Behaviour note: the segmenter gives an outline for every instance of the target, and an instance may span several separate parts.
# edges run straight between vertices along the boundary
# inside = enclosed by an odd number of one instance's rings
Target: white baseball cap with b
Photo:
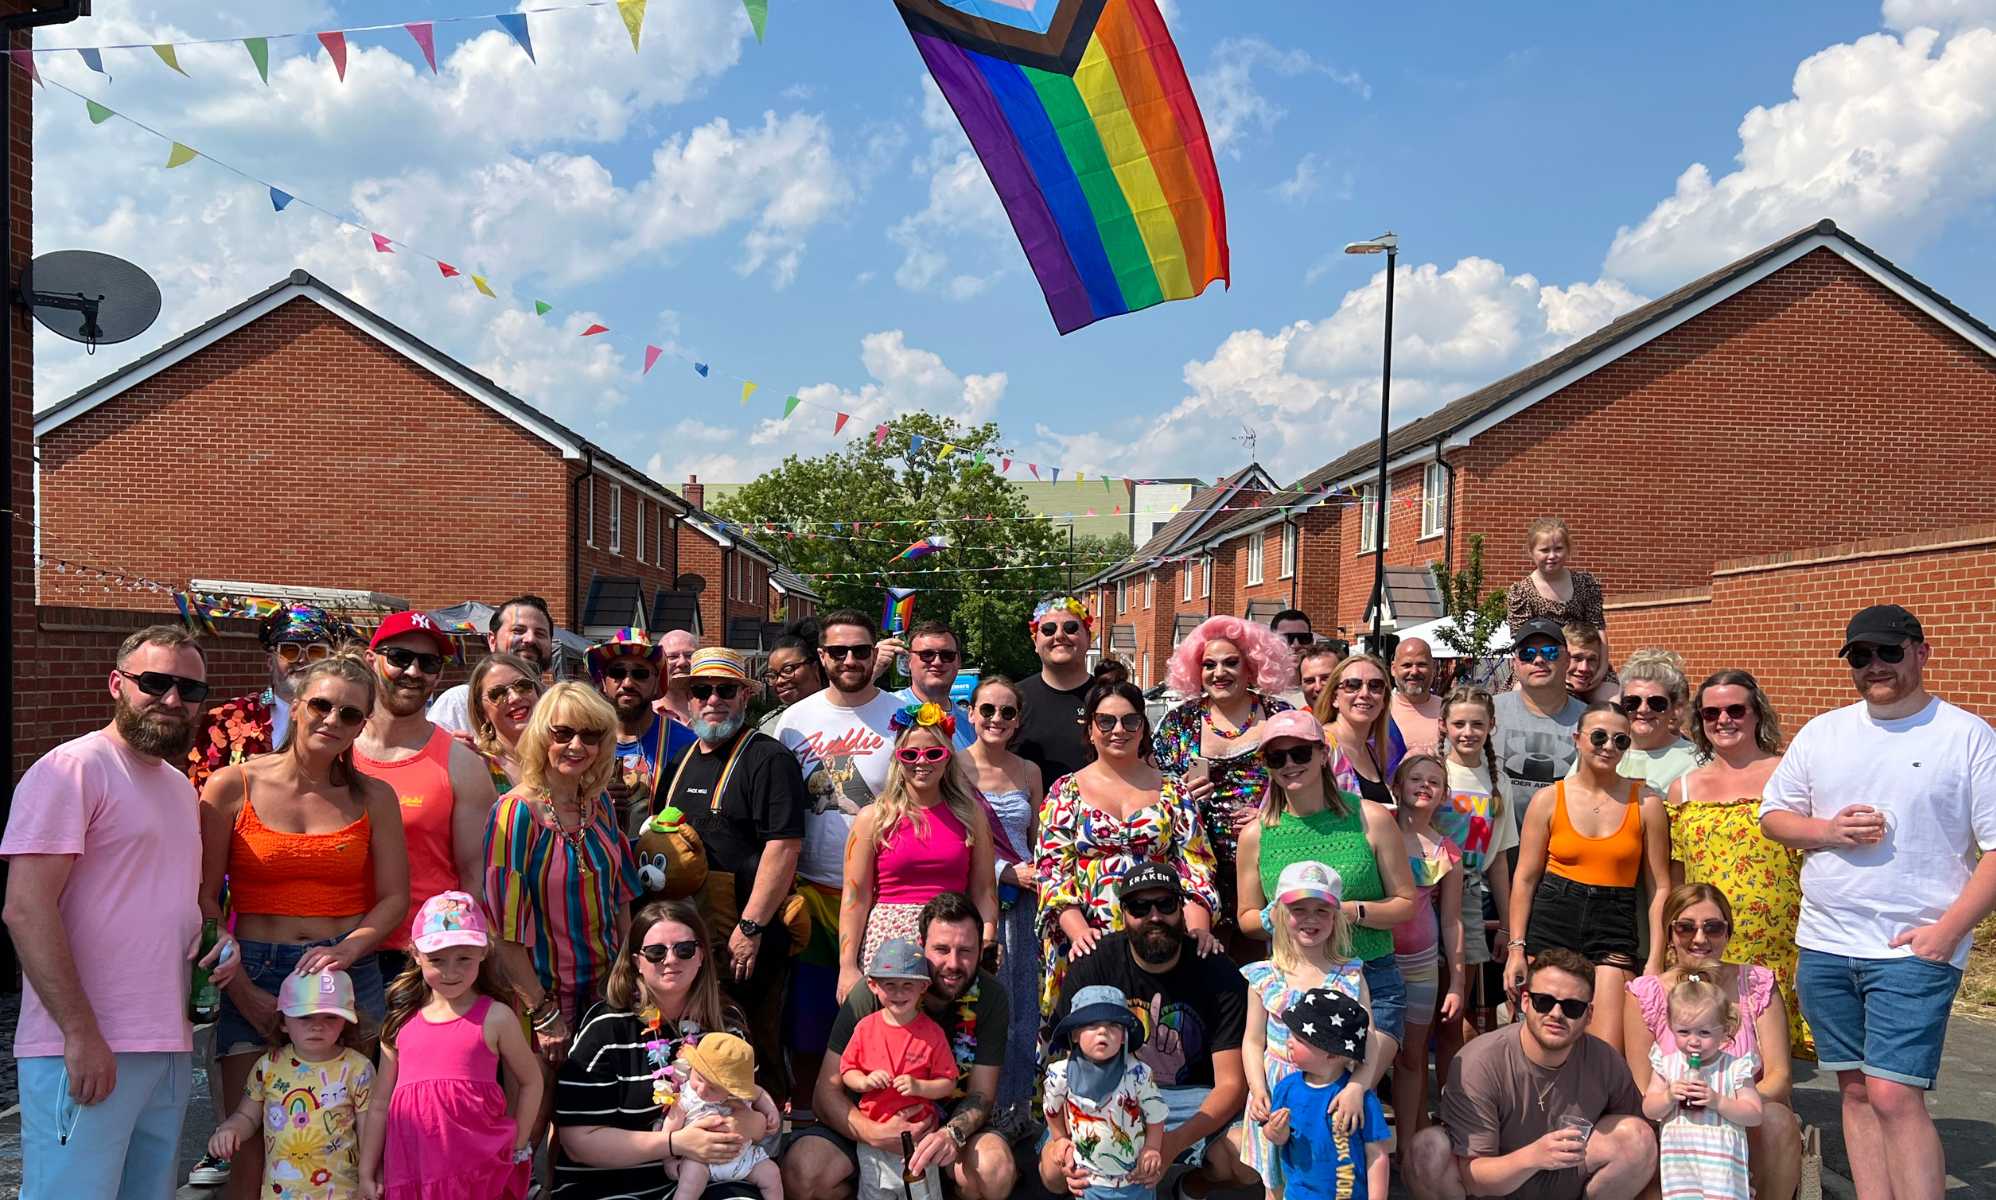
[[[1326,864],[1318,861],[1301,861],[1289,865],[1283,869],[1278,878],[1275,897],[1276,902],[1286,905],[1305,899],[1317,899],[1338,907],[1342,901],[1342,879],[1338,872]]]

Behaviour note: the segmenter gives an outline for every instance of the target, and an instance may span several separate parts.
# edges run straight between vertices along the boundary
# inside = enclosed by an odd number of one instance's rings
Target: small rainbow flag
[[[913,626],[916,589],[890,588],[886,589],[886,597],[881,626],[885,634],[903,634]]]
[[[948,548],[948,539],[942,535],[931,535],[913,543],[896,557],[901,560],[914,561]]]
[[[1230,280],[1223,196],[1207,133],[1186,73],[1154,0],[895,0],[919,51],[983,162],[1045,294],[1054,322],[1062,335],[1104,318],[1201,294],[1211,282]]]

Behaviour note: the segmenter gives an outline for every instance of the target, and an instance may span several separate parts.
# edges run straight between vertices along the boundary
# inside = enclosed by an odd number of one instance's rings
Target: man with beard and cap
[[[1049,794],[1059,779],[1080,769],[1089,760],[1086,738],[1081,722],[1086,697],[1095,685],[1086,660],[1093,622],[1084,603],[1065,595],[1045,598],[1034,609],[1029,630],[1042,670],[1020,681],[1017,688],[1024,708],[1016,753],[1039,767]]]
[[[165,1197],[174,1192],[176,1161],[192,1075],[192,1030],[186,1014],[203,923],[199,901],[201,846],[196,792],[182,770],[207,692],[205,655],[190,633],[178,626],[158,625],[135,632],[120,648],[107,682],[115,713],[110,725],[54,748],[32,766],[15,787],[0,853],[8,862],[4,917],[26,980],[15,1037],[21,1116],[22,1194],[31,1197]],[[241,969],[235,943],[226,932],[200,961],[220,987]]]
[[[487,645],[491,651],[513,653],[533,663],[545,675],[554,658],[554,625],[546,602],[536,595],[524,594],[505,601],[493,611],[488,623]],[[459,684],[440,693],[429,707],[429,720],[452,733],[469,736],[472,732],[471,699],[468,684]]]
[[[669,630],[660,635],[658,643],[663,671],[661,690],[662,711],[682,723],[689,722],[690,712],[680,707],[663,685],[689,669],[693,656],[699,647],[698,639],[687,630]]]
[[[698,739],[686,725],[667,714],[675,709],[661,701],[663,647],[650,641],[640,628],[623,628],[590,648],[586,659],[595,684],[617,712],[619,727],[616,744],[617,767],[606,790],[617,807],[619,825],[634,842],[655,811],[653,797],[659,793],[660,782]]]
[[[426,716],[426,705],[455,647],[441,625],[424,612],[392,613],[374,632],[367,658],[377,682],[375,706],[352,750],[356,769],[393,787],[399,800],[409,860],[410,911],[419,911],[426,900],[444,891],[461,890],[482,898],[485,862],[483,836],[498,795],[484,759]],[[392,981],[408,963],[409,931],[406,927],[393,930],[379,950],[383,977]]]
[[[361,640],[355,627],[317,606],[294,603],[266,616],[259,624],[258,638],[268,658],[269,683],[263,690],[231,699],[206,710],[187,757],[187,773],[198,791],[216,770],[271,751],[284,742],[289,720],[292,674],[313,662],[329,657],[340,645]]]
[[[697,650],[687,670],[668,685],[691,718],[697,747],[678,761],[661,793],[664,808],[677,808],[701,838],[710,869],[699,902],[716,943],[710,952],[724,989],[747,1016],[760,1082],[781,1103],[786,1094],[780,1022],[791,947],[789,934],[779,920],[801,854],[809,801],[796,757],[777,740],[745,725],[752,685],[743,656],[728,648]]]
[[[1244,1165],[1224,1134],[1243,1111],[1248,1093],[1242,1051],[1248,1008],[1247,985],[1236,964],[1220,953],[1200,958],[1183,923],[1184,894],[1177,872],[1168,864],[1144,862],[1131,869],[1117,885],[1125,929],[1100,937],[1093,951],[1070,964],[1052,1018],[1056,1026],[1071,1013],[1075,996],[1083,989],[1103,984],[1123,991],[1145,1030],[1137,1057],[1150,1067],[1169,1111],[1162,1153],[1167,1164],[1177,1161],[1192,1167],[1207,1189],[1262,1186],[1256,1173]],[[1039,1157],[1042,1183],[1057,1195],[1080,1194],[1087,1182],[1066,1141],[1050,1138]]]
[[[946,1192],[962,1200],[1008,1200],[1019,1177],[1009,1143],[987,1124],[1006,1052],[1009,1002],[997,977],[979,969],[981,917],[969,898],[960,892],[941,892],[925,905],[918,916],[920,947],[930,969],[930,984],[922,1000],[923,1010],[941,1025],[955,1055],[959,1074],[957,1096],[943,1103],[943,1121],[898,1116],[880,1123],[866,1119],[841,1083],[839,1063],[861,1018],[878,1009],[872,990],[855,987],[838,1011],[823,1058],[798,1084],[800,1092],[812,1079],[818,1124],[801,1126],[789,1137],[781,1162],[786,1200],[849,1200],[854,1194],[860,1141],[898,1156],[904,1131],[913,1138],[912,1173],[941,1166]]]

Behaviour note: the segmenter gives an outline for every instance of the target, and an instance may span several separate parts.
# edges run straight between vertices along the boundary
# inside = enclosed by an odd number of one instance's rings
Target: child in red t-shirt
[[[905,1112],[916,1119],[937,1113],[937,1102],[953,1095],[959,1071],[942,1026],[920,1010],[930,978],[928,962],[913,941],[896,938],[880,945],[867,969],[867,986],[881,1008],[857,1021],[840,1062],[842,1086],[857,1094],[860,1115],[879,1123]],[[902,1161],[899,1157],[860,1143],[860,1196],[874,1194],[870,1180],[898,1195],[902,1189]]]

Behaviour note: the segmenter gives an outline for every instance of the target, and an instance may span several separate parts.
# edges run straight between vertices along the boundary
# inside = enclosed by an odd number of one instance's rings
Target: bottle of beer
[[[220,990],[213,982],[209,968],[199,964],[218,943],[220,932],[218,919],[210,918],[204,920],[197,960],[193,970],[192,984],[187,1007],[187,1015],[190,1022],[196,1025],[213,1023],[219,1015]]]

